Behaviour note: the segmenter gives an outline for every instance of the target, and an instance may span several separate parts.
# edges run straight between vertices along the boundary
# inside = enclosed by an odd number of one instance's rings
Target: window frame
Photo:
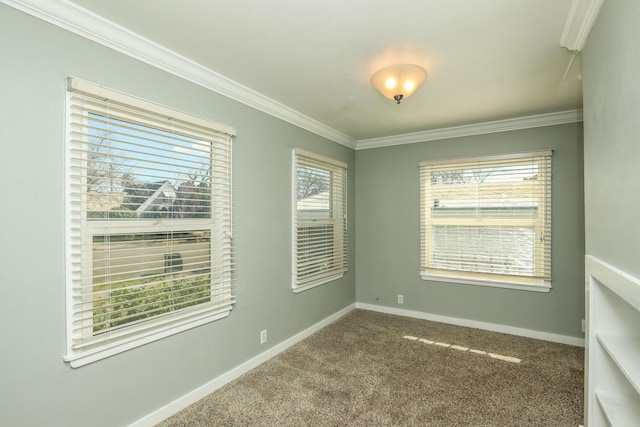
[[[342,278],[347,270],[347,164],[331,158],[298,148],[292,150],[292,281],[291,288],[295,294]],[[328,172],[330,176],[329,216],[325,218],[306,219],[300,217],[298,210],[298,166],[304,166]],[[333,231],[331,266],[325,273],[314,274],[318,277],[307,277],[298,274],[299,266],[298,236],[302,229],[310,229],[319,227],[331,227]]]
[[[552,174],[552,150],[545,151],[429,161],[419,162],[420,198],[420,277],[426,281],[444,282],[541,292],[548,292],[552,289],[551,274],[551,243],[552,239],[551,226]],[[543,192],[539,197],[537,217],[535,221],[528,219],[441,219],[435,220],[431,218],[434,199],[431,192],[431,168],[445,170],[449,166],[454,169],[460,165],[478,164],[480,170],[482,165],[488,165],[511,160],[516,161],[540,157],[542,162],[549,162],[544,167],[540,166],[539,186]],[[533,276],[486,273],[476,271],[448,270],[433,267],[433,232],[429,232],[429,227],[444,226],[466,226],[478,227],[505,226],[534,228],[534,272]],[[539,235],[544,237],[538,239]]]
[[[228,316],[234,304],[232,271],[233,255],[231,190],[232,138],[237,134],[233,128],[90,83],[70,76],[67,80],[66,183],[66,350],[63,360],[76,368],[157,340]],[[133,124],[156,131],[167,132],[167,128],[155,122],[146,122],[141,113],[186,124],[215,135],[209,140],[211,161],[209,167],[211,180],[208,191],[210,207],[207,218],[170,218],[105,220],[88,218],[87,201],[89,197],[86,169],[88,161],[85,154],[78,154],[90,144],[89,136],[77,131],[89,128],[92,113],[102,118],[101,110],[103,103],[114,103],[129,110],[113,113],[113,119],[128,124]],[[139,235],[148,233],[163,234],[179,233],[186,231],[208,231],[208,243],[209,259],[206,263],[209,277],[207,301],[178,309],[168,314],[154,315],[148,319],[130,322],[101,334],[94,329],[95,304],[93,273],[94,268],[93,251],[96,236]],[[181,129],[175,133],[191,138],[195,135]],[[100,105],[88,107],[93,101]]]

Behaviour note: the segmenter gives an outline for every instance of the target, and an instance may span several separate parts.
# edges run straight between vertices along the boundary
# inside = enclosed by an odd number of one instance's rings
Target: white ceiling
[[[227,0],[72,0],[71,2],[129,30],[355,140],[362,140],[511,118],[580,109],[582,104],[580,59],[559,44],[574,0]],[[399,105],[381,95],[370,86],[370,76],[379,68],[396,63],[416,63],[428,69],[430,75],[423,86]]]

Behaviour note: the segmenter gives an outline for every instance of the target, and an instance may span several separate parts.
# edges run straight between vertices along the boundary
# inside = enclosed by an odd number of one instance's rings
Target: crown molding
[[[392,136],[359,140],[356,146],[356,150],[360,150],[390,146],[423,142],[476,135],[518,130],[532,128],[556,125],[578,122],[582,121],[582,110],[570,110],[561,112],[536,115],[488,122],[466,125],[431,130],[422,132],[410,133]]]
[[[570,50],[577,51],[581,51],[585,44],[590,31],[596,20],[604,0],[573,0],[572,6],[561,38],[561,46],[565,47]]]
[[[0,0],[4,4],[153,66],[289,123],[340,144],[356,150],[420,142],[560,124],[582,121],[582,110],[576,110],[459,126],[371,139],[357,140],[317,121],[170,50],[104,18],[66,0]],[[563,41],[575,32],[568,30],[570,22],[578,22],[577,17],[589,18],[580,28],[579,34],[583,44],[604,0],[575,0],[563,36]]]
[[[141,61],[260,111],[335,142],[353,149],[356,147],[356,140],[347,135],[325,125],[286,106],[203,66],[104,18],[65,0],[0,0],[4,4]]]

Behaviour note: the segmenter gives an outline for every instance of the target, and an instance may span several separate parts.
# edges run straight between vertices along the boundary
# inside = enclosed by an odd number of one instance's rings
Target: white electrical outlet
[[[403,295],[399,294],[398,294],[397,298],[398,304],[403,304],[404,298],[403,300]]]
[[[260,344],[263,344],[267,342],[267,330],[265,329],[260,332]]]

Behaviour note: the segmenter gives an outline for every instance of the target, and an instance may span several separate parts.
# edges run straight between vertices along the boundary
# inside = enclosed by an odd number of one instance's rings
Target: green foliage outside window
[[[202,303],[210,301],[211,294],[209,274],[204,274],[197,277],[181,278],[179,274],[166,276],[162,282],[158,283],[158,277],[152,277],[124,282],[119,289],[108,290],[106,285],[100,285],[93,288],[98,292],[104,290],[105,296],[95,300],[93,311],[94,334],[109,330],[145,319],[158,316]]]

